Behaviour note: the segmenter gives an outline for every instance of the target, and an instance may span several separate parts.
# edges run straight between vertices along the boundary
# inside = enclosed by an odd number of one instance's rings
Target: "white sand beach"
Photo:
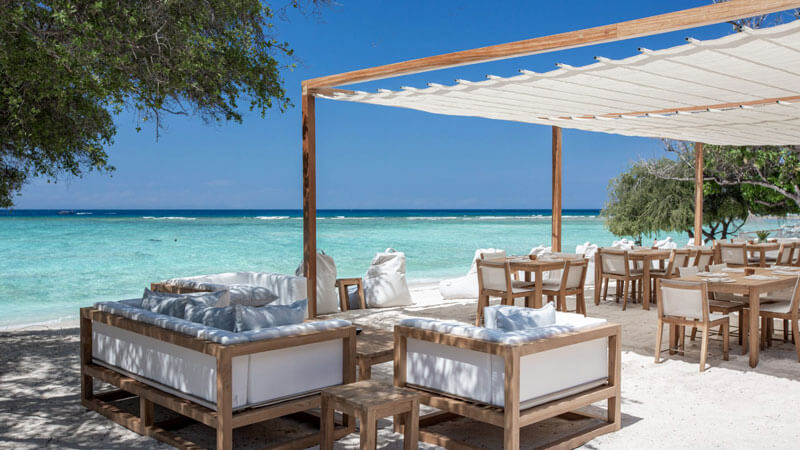
[[[800,366],[791,343],[775,342],[774,346],[762,352],[759,366],[752,370],[733,337],[730,361],[721,360],[721,342],[715,341],[710,345],[709,370],[698,373],[699,343],[690,343],[686,356],[671,355],[659,365],[653,362],[656,322],[656,310],[645,311],[636,303],[623,312],[620,304],[609,301],[596,306],[588,300],[588,314],[623,324],[622,395],[622,430],[590,441],[584,448],[620,449],[637,448],[797,448],[800,437],[800,410],[796,407],[800,394]],[[60,326],[0,332],[0,448],[168,448],[163,444],[129,431],[82,406],[79,401],[78,332],[74,322]],[[401,308],[348,311],[339,315],[356,323],[390,328],[400,318],[418,316],[443,318],[471,322],[475,315],[475,301],[443,301],[433,284],[412,287],[415,305]],[[310,430],[309,425],[289,419],[281,419],[236,430],[234,439],[238,448],[258,448]],[[502,431],[491,427],[462,420],[435,426],[436,430],[483,448],[501,448]],[[531,448],[545,443],[566,428],[580,427],[582,422],[553,419],[522,430],[523,448]],[[379,448],[402,448],[402,436],[392,433],[390,419],[380,421]],[[211,429],[197,424],[179,431],[206,445],[213,445],[214,434]],[[389,381],[392,376],[392,364],[387,363],[374,367],[373,378]],[[358,448],[358,435],[353,434],[337,442],[337,448]],[[436,448],[421,444],[419,448]]]

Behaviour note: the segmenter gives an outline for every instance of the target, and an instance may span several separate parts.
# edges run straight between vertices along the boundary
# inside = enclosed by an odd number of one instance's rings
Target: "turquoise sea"
[[[0,329],[50,321],[76,319],[79,307],[99,301],[138,297],[149,283],[173,277],[232,271],[294,272],[302,257],[302,220],[300,211],[274,210],[83,210],[60,214],[56,211],[13,210],[0,212]],[[513,254],[527,253],[532,247],[550,242],[550,210],[403,210],[381,211],[359,210],[319,211],[318,228],[318,247],[335,258],[340,277],[362,276],[375,253],[390,247],[406,253],[408,277],[411,282],[422,282],[463,275],[468,269],[475,249],[483,247],[502,248]],[[563,215],[563,251],[574,251],[576,245],[588,242],[607,245],[617,238],[605,230],[596,210],[564,210]],[[746,225],[747,229],[777,227],[778,220],[758,219]],[[681,246],[688,237],[672,235]]]

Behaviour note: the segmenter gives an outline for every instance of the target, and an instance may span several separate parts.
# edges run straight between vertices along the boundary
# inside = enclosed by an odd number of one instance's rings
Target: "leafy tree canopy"
[[[606,227],[617,236],[632,236],[641,242],[642,236],[653,237],[662,232],[685,232],[693,238],[694,216],[694,197],[693,168],[681,162],[683,158],[694,161],[694,154],[687,153],[677,160],[662,158],[637,162],[627,171],[611,181],[609,185],[609,199],[601,213],[606,219]],[[750,213],[761,214],[784,215],[798,211],[796,205],[784,196],[765,187],[746,184],[721,184],[711,180],[704,182],[703,193],[704,226],[703,233],[705,239],[726,238],[740,229]],[[673,173],[673,178],[659,177],[658,173]]]
[[[53,181],[61,173],[78,176],[90,170],[111,171],[104,148],[111,144],[116,131],[112,116],[126,107],[135,111],[142,122],[154,121],[157,134],[162,114],[197,114],[208,122],[241,121],[240,101],[263,114],[274,106],[283,111],[289,104],[279,71],[288,64],[280,62],[293,54],[288,44],[271,38],[273,11],[259,0],[206,0],[202,2],[151,0],[92,1],[80,0],[0,0],[0,208],[13,206],[13,198],[29,178],[39,175]]]

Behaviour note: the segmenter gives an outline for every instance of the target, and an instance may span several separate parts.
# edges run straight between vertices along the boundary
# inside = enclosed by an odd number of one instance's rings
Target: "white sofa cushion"
[[[269,289],[262,286],[243,284],[232,284],[225,287],[230,297],[230,304],[234,305],[257,306],[262,306],[274,302],[279,297]]]
[[[290,305],[268,305],[260,307],[251,307],[240,305],[236,305],[235,310],[235,326],[234,331],[238,332],[247,331],[255,331],[267,328],[273,328],[277,326],[302,323],[305,317],[308,302],[305,300],[299,300]]]
[[[336,287],[337,271],[334,259],[323,251],[319,250],[317,254],[316,261],[317,265],[316,269],[317,273],[317,299],[316,301],[318,314],[332,314],[340,311],[338,295]],[[302,260],[295,271],[295,276],[302,277],[304,273],[304,263]],[[342,300],[347,302],[347,299]]]
[[[512,306],[497,309],[495,313],[495,321],[498,328],[504,331],[515,331],[547,326],[555,324],[555,308],[552,303],[548,303],[543,307],[538,309]]]
[[[263,272],[230,272],[224,273],[168,279],[165,283],[171,285],[197,289],[211,290],[211,291],[228,289],[229,285],[247,285],[258,286],[268,289],[278,298],[270,303],[283,304],[288,304],[307,297],[306,292],[307,285],[305,277]]]

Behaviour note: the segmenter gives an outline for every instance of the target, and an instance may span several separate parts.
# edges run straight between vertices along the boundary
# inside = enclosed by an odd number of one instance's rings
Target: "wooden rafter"
[[[731,0],[726,2],[709,5],[607,25],[508,43],[426,57],[306,80],[306,84],[310,89],[328,88],[466,65],[543,53],[658,34],[710,25],[800,7],[800,0]]]

